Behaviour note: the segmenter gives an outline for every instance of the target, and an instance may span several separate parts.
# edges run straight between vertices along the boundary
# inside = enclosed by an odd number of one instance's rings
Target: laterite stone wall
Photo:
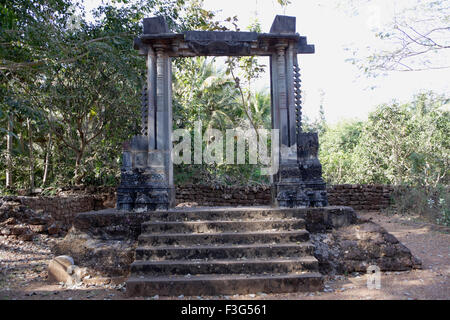
[[[200,185],[185,184],[176,187],[176,203],[191,203],[191,205],[208,206],[247,206],[270,205],[271,199],[271,193],[270,186],[239,187]],[[25,196],[12,197],[7,195],[1,199],[13,198],[20,200],[21,204],[34,210],[49,213],[54,220],[70,226],[75,215],[81,212],[93,211],[115,206],[115,197],[114,188],[106,192],[99,194],[56,196],[39,196],[35,197]],[[350,206],[357,210],[380,210],[388,207],[394,187],[386,185],[334,185],[327,188],[329,204],[333,206]]]
[[[271,193],[269,186],[243,187],[208,186],[204,185],[188,185],[176,186],[176,197],[177,203],[194,202],[201,206],[232,206],[270,205]],[[333,185],[327,187],[329,204],[339,206],[350,206],[357,210],[380,210],[388,207],[390,203],[390,199],[394,189],[392,186],[384,185],[368,185],[346,184],[344,185]]]

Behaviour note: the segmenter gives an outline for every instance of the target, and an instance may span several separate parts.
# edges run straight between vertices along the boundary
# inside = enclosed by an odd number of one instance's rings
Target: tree
[[[319,156],[323,169],[323,177],[328,183],[337,184],[355,182],[355,165],[358,160],[355,156],[355,149],[360,142],[361,135],[363,130],[363,122],[357,121],[348,121],[344,122],[341,122],[333,126],[327,126],[325,130],[319,132],[320,143]]]
[[[450,144],[450,115],[445,106],[450,100],[444,96],[440,96],[430,93],[424,93],[416,96],[412,102],[404,104],[393,103],[380,106],[376,111],[370,114],[368,122],[365,124],[359,145],[355,149],[355,154],[357,158],[355,179],[369,183],[387,183],[399,185],[403,184],[417,186],[430,186],[435,187],[440,184],[448,184]]]
[[[94,13],[95,21],[85,21],[83,7],[79,6],[78,27],[72,28],[73,14],[69,0],[14,0],[1,4],[0,57],[0,120],[2,132],[8,132],[10,138],[1,142],[2,154],[9,166],[17,169],[8,171],[8,183],[12,171],[17,175],[17,181],[24,181],[21,168],[25,165],[29,168],[29,184],[33,185],[42,178],[42,182],[48,183],[49,174],[59,184],[70,182],[81,183],[105,183],[105,174],[115,178],[119,176],[121,143],[137,132],[140,115],[139,99],[145,72],[145,62],[132,47],[133,38],[141,32],[141,20],[146,16],[161,14],[165,16],[172,30],[220,28],[220,24],[212,21],[214,14],[202,8],[202,0],[152,0],[118,1],[98,7]],[[8,119],[14,119],[14,135],[11,126],[13,122]],[[2,161],[1,170],[5,169]]]
[[[213,59],[209,59],[201,57],[191,59],[187,59],[180,69],[177,65],[174,80],[174,120],[177,126],[192,130],[194,121],[202,121],[204,126],[217,128],[222,130],[233,127],[234,121],[233,117],[238,112],[237,93],[232,78],[225,75],[224,70],[218,70]]]
[[[255,102],[256,102],[253,88],[252,87],[254,81],[260,77],[265,71],[266,66],[259,63],[258,57],[252,56],[247,57],[228,57],[226,61],[227,69],[226,74],[231,76],[239,93],[239,97],[240,103],[250,127],[254,129],[259,142],[259,135],[258,128],[264,124],[263,115],[254,115],[253,111],[261,111],[251,106],[256,106]],[[258,20],[256,19],[249,25],[247,29],[252,32],[261,32],[261,26]],[[236,22],[238,18],[234,17],[234,22]],[[258,124],[258,117],[260,121]]]
[[[446,1],[440,0],[416,0],[409,6],[396,13],[390,22],[376,30],[375,36],[380,40],[379,45],[366,57],[358,57],[349,59],[367,73],[373,75],[387,71],[414,71],[450,68],[450,7]],[[358,9],[363,4],[367,4],[368,0],[350,0],[348,3]]]
[[[22,0],[14,0],[10,1],[3,1],[0,5],[0,108],[0,123],[5,124],[7,136],[6,157],[7,166],[6,173],[6,183],[7,187],[13,187],[13,165],[15,152],[24,151],[22,137],[20,142],[14,140],[20,136],[21,131],[20,120],[27,117],[30,130],[26,135],[31,136],[32,126],[31,122],[38,114],[30,103],[26,93],[27,86],[35,82],[39,73],[38,68],[48,60],[48,41],[52,39],[53,32],[55,25],[62,23],[67,16],[66,12],[70,4],[70,1],[60,0],[49,1],[43,0],[30,1]],[[30,172],[30,183],[33,184],[34,171]],[[13,129],[18,133],[15,135]],[[30,162],[30,167],[34,164]],[[32,139],[30,144],[32,148]]]

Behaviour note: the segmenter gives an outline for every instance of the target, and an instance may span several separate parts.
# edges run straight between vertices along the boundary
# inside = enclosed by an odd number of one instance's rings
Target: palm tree
[[[179,70],[174,80],[174,119],[183,121],[182,127],[190,128],[194,121],[201,120],[209,128],[214,127],[221,130],[231,127],[235,124],[236,117],[240,115],[239,105],[236,100],[238,93],[234,85],[234,81],[221,70],[217,69],[214,63],[214,59],[209,59],[202,57],[198,57],[183,65],[184,70]]]

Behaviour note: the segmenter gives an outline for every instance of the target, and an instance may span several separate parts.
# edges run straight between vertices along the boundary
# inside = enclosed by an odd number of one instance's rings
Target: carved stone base
[[[308,207],[308,202],[309,204],[308,198],[301,188],[299,184],[291,183],[282,184],[278,183],[272,186],[272,197],[273,201],[272,205],[275,207],[286,207],[293,208]]]
[[[297,161],[291,161],[285,154],[278,173],[274,178],[274,183],[272,189],[272,199],[273,205],[283,207],[323,207],[328,205],[326,185],[322,178],[322,167],[317,156],[319,146],[317,133],[305,133],[301,132],[297,134]]]
[[[318,182],[286,183],[277,183],[272,186],[272,201],[274,206],[279,207],[287,207],[291,208],[300,207],[323,207],[328,205],[326,186],[324,182],[316,181]]]
[[[148,136],[136,136],[124,144],[123,161],[121,172],[121,183],[117,190],[117,209],[140,212],[159,210],[166,210],[174,206],[175,202],[175,193],[173,185],[169,180],[170,155],[167,151],[157,150],[150,150],[148,147]]]
[[[167,210],[175,205],[175,192],[174,188],[139,187],[129,188],[119,187],[117,191],[117,210],[125,210],[139,212],[144,212],[158,210]]]
[[[322,181],[313,181],[307,182],[303,184],[302,188],[307,196],[309,201],[309,207],[323,207],[328,206],[328,201],[326,188],[326,184]]]

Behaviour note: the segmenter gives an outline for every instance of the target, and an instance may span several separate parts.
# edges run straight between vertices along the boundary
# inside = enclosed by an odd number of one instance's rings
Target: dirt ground
[[[228,299],[232,300],[249,299],[261,299],[332,300],[353,299],[357,300],[382,299],[420,300],[425,299],[450,299],[450,228],[441,227],[417,221],[409,217],[390,216],[378,212],[360,213],[362,217],[370,218],[393,234],[423,262],[423,269],[404,272],[383,272],[381,276],[381,289],[367,289],[367,275],[355,273],[343,276],[328,277],[325,282],[325,289],[321,292],[281,294],[272,294],[258,293],[243,295],[204,297],[165,297],[159,296],[149,297],[144,299],[192,299],[196,300],[217,299]],[[20,300],[24,299],[41,300],[108,300],[127,299],[124,284],[112,285],[81,285],[69,287],[59,284],[50,284],[46,283],[48,261],[53,258],[49,248],[56,239],[41,235],[32,242],[26,242],[8,239],[0,235],[0,300]]]

